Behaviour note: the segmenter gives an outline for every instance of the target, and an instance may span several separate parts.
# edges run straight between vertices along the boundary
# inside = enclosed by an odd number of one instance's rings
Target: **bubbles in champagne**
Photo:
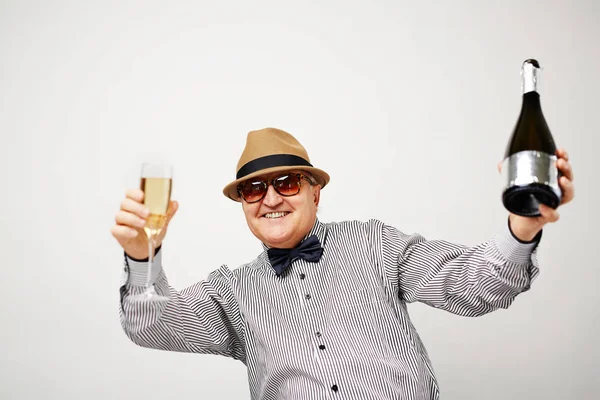
[[[147,220],[146,225],[144,229],[146,233],[149,237],[157,236],[165,225],[167,219],[166,215],[158,214],[150,214]]]
[[[146,233],[149,237],[158,235],[164,226],[167,218],[166,216],[168,207],[170,201],[172,181],[170,178],[142,178],[141,183],[141,188],[144,192],[144,204],[150,211],[145,228]]]

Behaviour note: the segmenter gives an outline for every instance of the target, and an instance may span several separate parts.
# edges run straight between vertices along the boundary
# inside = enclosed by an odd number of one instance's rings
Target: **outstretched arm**
[[[383,245],[384,259],[387,275],[397,279],[399,293],[406,302],[419,302],[463,316],[480,316],[500,308],[507,308],[513,301],[517,295],[528,290],[539,271],[535,255],[536,241],[529,243],[519,242],[511,233],[508,226],[490,241],[471,247],[464,246],[441,240],[427,240],[418,234],[406,235],[389,226],[383,228]]]
[[[130,296],[141,293],[145,290],[146,280],[146,262],[139,262],[126,257],[124,281],[121,290],[120,321],[125,332],[132,341],[140,346],[149,348],[174,351],[222,355],[245,362],[245,351],[243,321],[231,288],[232,275],[224,266],[210,274],[208,278],[181,291],[177,291],[170,286],[163,270],[161,261],[162,251],[158,251],[154,261],[152,280],[158,294],[170,297],[170,301],[166,303],[136,302],[131,301]]]

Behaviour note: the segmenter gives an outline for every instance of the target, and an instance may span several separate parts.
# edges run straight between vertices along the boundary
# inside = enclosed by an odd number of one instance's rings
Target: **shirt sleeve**
[[[480,316],[500,308],[508,308],[519,294],[527,291],[539,273],[536,251],[537,246],[541,238],[541,231],[532,242],[519,241],[512,233],[508,222],[501,231],[490,240],[472,247],[456,244],[441,240],[428,240],[418,234],[407,235],[390,226],[383,225],[382,244],[385,272],[388,279],[406,302],[420,302],[459,315],[471,317]]]
[[[119,314],[122,327],[131,341],[142,347],[174,351],[221,355],[245,362],[244,326],[239,308],[231,286],[233,277],[224,266],[210,274],[206,279],[180,291],[176,290],[170,286],[162,266],[162,251],[158,251],[154,259],[151,282],[155,284],[156,292],[171,299],[166,303],[137,302],[131,301],[131,296],[145,291],[147,276],[147,262],[134,260],[125,255],[125,266],[120,294],[121,298]]]

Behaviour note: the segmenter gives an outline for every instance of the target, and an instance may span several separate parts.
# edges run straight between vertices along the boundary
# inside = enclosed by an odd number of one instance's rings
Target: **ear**
[[[315,206],[317,206],[318,207],[320,199],[320,192],[321,186],[319,185],[314,185],[316,186],[312,186],[313,190],[313,197]]]

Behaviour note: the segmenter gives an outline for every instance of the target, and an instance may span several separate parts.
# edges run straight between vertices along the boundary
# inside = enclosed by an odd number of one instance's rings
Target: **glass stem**
[[[150,289],[152,274],[152,269],[154,254],[154,235],[150,234],[148,238],[148,259],[147,280],[147,285],[146,283],[147,290],[151,290]]]

